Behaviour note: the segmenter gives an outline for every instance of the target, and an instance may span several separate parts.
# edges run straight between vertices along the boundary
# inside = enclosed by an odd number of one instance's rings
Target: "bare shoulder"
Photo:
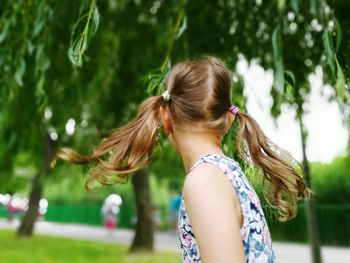
[[[210,163],[200,163],[186,176],[183,191],[186,210],[193,229],[201,256],[204,262],[213,262],[228,263],[235,259],[235,262],[245,262],[244,252],[240,233],[240,229],[242,222],[242,215],[238,199],[231,183],[222,170],[214,164]]]

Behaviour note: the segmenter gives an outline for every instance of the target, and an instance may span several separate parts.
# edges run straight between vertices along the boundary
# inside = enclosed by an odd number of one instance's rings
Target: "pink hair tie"
[[[233,105],[231,105],[229,109],[230,112],[234,115],[236,115],[239,111],[238,107]]]

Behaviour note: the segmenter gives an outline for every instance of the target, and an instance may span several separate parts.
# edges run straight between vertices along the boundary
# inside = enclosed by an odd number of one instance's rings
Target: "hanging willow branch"
[[[151,71],[143,78],[143,82],[147,85],[147,90],[148,94],[158,94],[165,89],[165,82],[171,68],[171,62],[170,58],[173,47],[176,40],[180,38],[187,28],[187,19],[185,13],[185,7],[188,1],[184,1],[183,5],[179,12],[177,16],[176,21],[172,30],[172,36],[169,41],[164,60],[161,67],[155,69]]]
[[[275,64],[274,85],[280,93],[283,93],[284,87],[284,80],[285,82],[284,75],[284,68],[282,58],[282,50],[281,27],[282,26],[278,25],[273,32],[272,37],[272,43],[274,59]]]
[[[95,0],[86,0],[82,2],[82,3],[78,20],[74,26],[71,37],[71,40],[68,54],[71,62],[74,66],[78,67],[82,67],[82,62],[83,56],[87,48],[95,34],[98,28],[99,24],[99,14],[98,9],[96,5]],[[86,7],[89,9],[86,11]]]

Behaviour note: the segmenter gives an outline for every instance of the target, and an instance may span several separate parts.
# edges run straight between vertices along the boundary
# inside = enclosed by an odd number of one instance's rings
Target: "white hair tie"
[[[166,102],[170,100],[170,94],[168,90],[165,90],[162,94],[163,97]]]

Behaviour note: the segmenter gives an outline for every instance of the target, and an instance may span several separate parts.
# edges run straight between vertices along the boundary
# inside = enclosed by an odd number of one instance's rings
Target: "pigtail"
[[[118,128],[107,138],[102,140],[101,144],[96,147],[90,155],[82,155],[69,148],[63,148],[59,149],[52,163],[54,167],[57,158],[77,164],[84,164],[92,162],[98,162],[90,171],[90,175],[86,182],[85,187],[89,190],[92,182],[95,180],[99,181],[102,185],[107,185],[124,182],[128,182],[128,174],[136,171],[148,165],[155,144],[160,120],[159,115],[159,108],[164,101],[162,96],[153,96],[144,101],[141,105],[137,116],[130,122],[124,126]]]
[[[296,171],[297,166],[302,170],[300,163],[296,160],[286,151],[280,148],[271,141],[264,133],[257,122],[247,114],[239,112],[236,116],[239,122],[239,126],[237,134],[237,149],[240,155],[245,159],[250,161],[256,166],[262,170],[265,178],[269,181],[269,187],[265,194],[268,202],[278,208],[278,217],[280,221],[286,221],[296,216],[298,207],[297,204],[298,199],[306,198],[309,194],[309,190],[303,179]],[[264,179],[264,186],[266,183]]]

